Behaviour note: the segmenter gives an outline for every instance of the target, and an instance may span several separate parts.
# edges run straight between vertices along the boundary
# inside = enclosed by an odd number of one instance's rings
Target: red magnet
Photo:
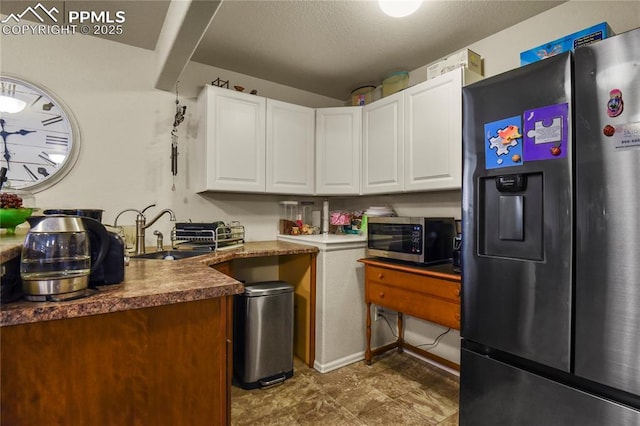
[[[616,117],[620,115],[623,111],[623,107],[622,92],[618,89],[614,89],[609,92],[610,99],[607,104],[607,112],[609,117]]]
[[[615,129],[614,127],[610,125],[606,125],[603,129],[603,134],[608,137],[610,137],[614,135],[615,133]]]
[[[550,148],[550,152],[553,156],[557,156],[561,154],[562,151],[561,150],[560,146],[554,146]]]

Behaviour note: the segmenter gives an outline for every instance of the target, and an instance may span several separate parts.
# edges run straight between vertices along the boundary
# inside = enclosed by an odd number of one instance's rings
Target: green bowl
[[[9,236],[15,234],[15,227],[25,222],[27,218],[31,216],[33,209],[29,208],[0,208],[0,228],[6,229]]]

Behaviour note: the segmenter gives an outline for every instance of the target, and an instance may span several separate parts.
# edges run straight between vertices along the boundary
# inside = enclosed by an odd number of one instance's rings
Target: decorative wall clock
[[[41,86],[13,76],[1,75],[0,80],[0,161],[0,167],[7,167],[7,176],[11,188],[20,189],[27,189],[32,192],[40,191],[56,183],[68,173],[76,161],[80,147],[80,134],[75,118],[66,105],[50,91]]]

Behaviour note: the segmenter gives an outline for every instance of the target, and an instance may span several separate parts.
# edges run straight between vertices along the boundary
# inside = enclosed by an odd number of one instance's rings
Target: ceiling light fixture
[[[403,17],[408,16],[415,12],[420,6],[423,0],[378,0],[379,5],[383,12],[388,15],[392,17]]]

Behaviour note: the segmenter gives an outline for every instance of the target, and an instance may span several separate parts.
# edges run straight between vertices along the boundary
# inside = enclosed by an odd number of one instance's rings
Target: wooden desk
[[[371,258],[358,260],[365,265],[365,300],[367,308],[366,317],[366,337],[367,343],[365,358],[367,365],[371,365],[373,357],[397,347],[401,353],[405,347],[413,352],[452,368],[459,369],[457,364],[407,343],[403,338],[404,329],[403,314],[408,315],[454,329],[460,330],[460,275],[455,273],[451,265],[443,265],[428,267],[423,267]],[[371,349],[371,304],[388,308],[398,312],[398,340],[381,348]]]

